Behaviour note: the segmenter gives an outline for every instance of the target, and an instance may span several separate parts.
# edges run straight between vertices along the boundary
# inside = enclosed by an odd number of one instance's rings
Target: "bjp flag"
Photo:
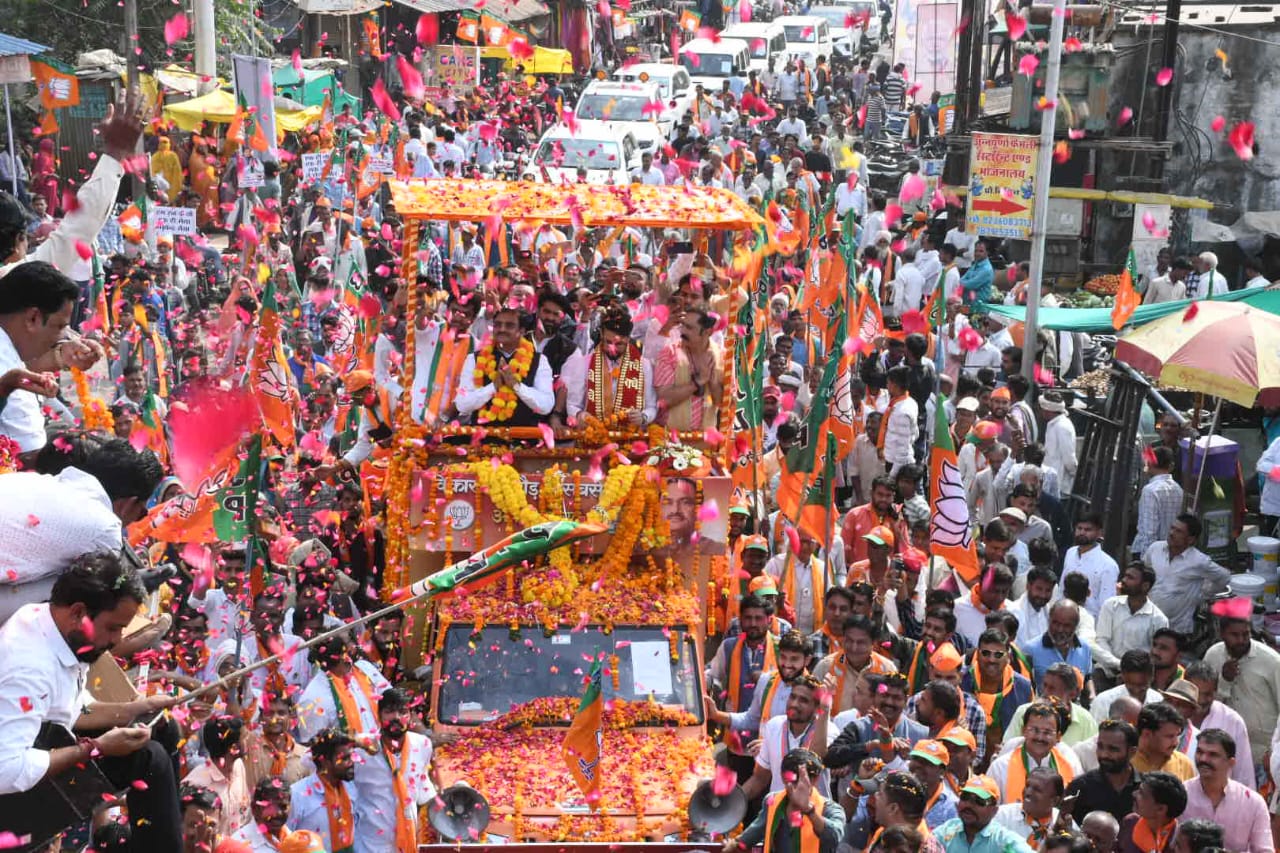
[[[480,28],[479,19],[463,15],[458,21],[456,31],[456,38],[461,41],[465,41],[473,44],[478,42]]]
[[[603,734],[603,718],[602,661],[597,659],[590,670],[585,691],[574,719],[564,738],[562,752],[566,765],[590,807],[594,812],[600,799],[600,780]]]
[[[184,494],[154,507],[147,516],[131,525],[128,531],[130,543],[136,546],[148,538],[158,542],[183,543],[204,543],[212,541],[238,541],[250,535],[256,510],[261,464],[262,436],[256,435],[248,439],[243,456],[234,452],[219,456],[203,478],[189,494]]]
[[[1120,330],[1132,316],[1140,303],[1140,299],[1135,289],[1134,284],[1136,276],[1136,257],[1131,247],[1127,255],[1126,264],[1121,276],[1121,284],[1116,294],[1111,315],[1113,329]]]
[[[819,542],[828,542],[833,520],[833,494],[836,437],[831,434],[829,420],[840,360],[829,357],[798,443],[783,456],[776,499],[780,514]]]
[[[959,472],[957,456],[951,435],[943,401],[939,397],[936,401],[935,435],[930,457],[930,548],[932,553],[942,558],[959,573],[960,577],[969,585],[976,582],[980,574],[973,529],[964,486]]]
[[[49,59],[39,59],[32,57],[29,63],[32,76],[36,82],[40,103],[44,110],[41,121],[41,134],[56,133],[59,129],[54,110],[78,105],[80,100],[78,80],[71,67]]]
[[[291,448],[294,443],[294,403],[295,391],[288,381],[289,371],[281,340],[279,307],[274,277],[269,279],[263,291],[255,343],[249,371],[249,383],[261,411],[264,424],[281,448]]]

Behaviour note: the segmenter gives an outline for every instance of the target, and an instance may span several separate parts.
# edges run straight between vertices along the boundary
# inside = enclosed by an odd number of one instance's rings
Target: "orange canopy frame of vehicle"
[[[498,217],[507,222],[522,221],[567,225],[580,223],[586,226],[631,226],[641,228],[685,228],[727,230],[754,228],[763,224],[763,218],[732,192],[721,188],[632,185],[557,184],[487,180],[419,179],[410,181],[388,181],[396,212],[404,219],[483,222]]]

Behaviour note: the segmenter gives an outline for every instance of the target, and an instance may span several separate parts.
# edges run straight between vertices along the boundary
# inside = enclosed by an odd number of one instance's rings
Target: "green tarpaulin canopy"
[[[1101,333],[1115,333],[1111,318],[1112,308],[1052,308],[1040,307],[1038,314],[1038,323],[1042,328],[1076,332]],[[1251,306],[1280,316],[1280,291],[1274,291],[1263,288],[1252,288],[1214,297],[1223,301],[1246,300]],[[1127,326],[1138,326],[1172,313],[1183,310],[1190,304],[1190,299],[1170,302],[1138,306]],[[990,305],[989,310],[991,314],[1005,317],[1018,322],[1025,321],[1026,308],[1021,306]]]
[[[346,104],[351,104],[353,115],[360,116],[360,100],[344,91],[338,83],[332,71],[324,69],[303,69],[301,78],[291,64],[274,70],[272,76],[274,85],[278,92],[299,102],[307,107],[323,105],[327,89],[333,94],[333,115],[338,115]]]

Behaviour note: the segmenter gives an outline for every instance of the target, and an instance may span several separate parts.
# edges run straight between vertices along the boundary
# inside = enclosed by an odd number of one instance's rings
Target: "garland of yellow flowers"
[[[504,422],[514,416],[518,401],[514,386],[503,385],[497,388],[491,401],[479,410],[477,417],[478,423]],[[498,374],[498,366],[493,343],[491,342],[480,348],[475,357],[474,382],[478,388],[493,382]],[[516,384],[523,382],[532,367],[536,351],[533,343],[526,338],[522,338],[509,364]]]
[[[101,397],[93,395],[90,390],[87,376],[82,370],[72,367],[71,371],[78,399],[82,409],[82,425],[85,430],[111,432],[114,427],[114,420],[109,408]]]

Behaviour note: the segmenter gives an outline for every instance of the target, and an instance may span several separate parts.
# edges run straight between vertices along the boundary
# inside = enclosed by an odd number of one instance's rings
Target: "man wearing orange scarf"
[[[863,536],[878,526],[887,526],[894,534],[895,542],[905,541],[905,529],[900,519],[900,514],[893,504],[896,493],[896,482],[886,474],[875,478],[869,486],[870,503],[853,508],[845,517],[842,524],[841,537],[846,549],[846,566],[867,559],[868,546]]]
[[[1183,783],[1175,775],[1161,771],[1143,774],[1142,780],[1134,796],[1134,813],[1127,816],[1121,824],[1116,850],[1120,853],[1166,853],[1174,849],[1174,842],[1180,817],[1186,808],[1187,794]]]
[[[986,618],[991,613],[1006,609],[1011,604],[1008,600],[1014,581],[1013,573],[1004,563],[991,563],[973,588],[965,595],[956,600],[954,609],[956,624],[956,633],[960,634],[971,647],[976,645],[980,636],[986,628]]]
[[[353,756],[355,740],[336,728],[327,728],[317,734],[311,744],[311,755],[316,768],[315,773],[295,783],[290,790],[291,803],[288,823],[298,829],[310,830],[320,835],[325,841],[324,849],[330,853],[354,853],[356,832],[355,808],[358,794],[354,785],[355,767]]]
[[[763,844],[764,853],[834,853],[844,836],[846,816],[838,802],[825,799],[817,793],[815,781],[823,771],[822,760],[809,749],[796,749],[787,753],[782,762],[783,776],[789,779],[783,791],[766,796],[763,807],[752,822],[738,838],[726,838],[722,853],[741,853]]]
[[[355,779],[357,795],[356,815],[361,831],[356,842],[357,853],[416,853],[417,819],[420,807],[434,799],[436,792],[429,773],[433,746],[426,736],[407,730],[411,723],[409,695],[394,687],[384,693],[379,702],[380,736],[376,743],[377,752],[358,766]]]
[[[988,772],[1000,787],[1004,803],[1021,802],[1027,780],[1027,774],[1035,769],[1046,767],[1056,771],[1062,778],[1065,785],[1084,772],[1075,751],[1060,744],[1061,718],[1054,706],[1046,702],[1036,702],[1029,706],[1024,714],[1023,742],[994,760]]]
[[[308,743],[323,729],[336,728],[352,736],[378,732],[377,706],[379,697],[391,686],[373,664],[364,660],[352,662],[348,641],[341,634],[318,644],[313,652],[320,668],[303,692],[298,704],[299,738]]]
[[[270,853],[281,850],[281,843],[289,833],[286,823],[290,808],[290,792],[289,783],[283,783],[279,777],[268,777],[263,779],[254,787],[251,803],[252,819],[236,833],[235,838],[250,845],[254,853]]]
[[[976,667],[965,673],[960,684],[962,690],[976,698],[982,708],[987,726],[987,755],[999,754],[1004,734],[1018,707],[1031,701],[1033,692],[1030,681],[1014,671],[1010,663],[1010,653],[1007,635],[999,629],[987,629],[979,638]]]
[[[889,658],[878,653],[874,648],[875,630],[869,618],[859,615],[848,616],[842,626],[841,650],[821,660],[813,671],[816,678],[823,679],[830,673],[835,676],[833,714],[838,714],[853,706],[855,686],[859,676],[865,672],[883,675],[897,672],[896,664]]]

